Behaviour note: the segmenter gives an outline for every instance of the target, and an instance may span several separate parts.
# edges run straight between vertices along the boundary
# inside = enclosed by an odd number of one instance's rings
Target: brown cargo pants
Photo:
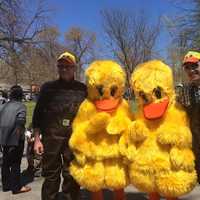
[[[73,178],[69,173],[68,168],[72,159],[73,159],[73,156],[69,148],[67,143],[68,139],[66,137],[60,136],[55,136],[54,134],[48,133],[48,136],[43,136],[43,139],[42,139],[44,147],[44,152],[42,162],[42,169],[43,167],[42,174],[45,179],[42,188],[42,200],[56,200],[56,197],[59,191],[61,180],[61,174],[62,172],[63,181],[62,186],[63,198],[67,200],[78,200],[79,198],[80,192],[80,188]]]

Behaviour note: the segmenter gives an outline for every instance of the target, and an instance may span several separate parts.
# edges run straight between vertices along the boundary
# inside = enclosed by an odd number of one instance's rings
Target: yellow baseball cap
[[[189,51],[185,56],[183,60],[183,65],[186,63],[198,63],[200,60],[200,53],[195,51]]]
[[[57,61],[61,60],[65,60],[69,62],[71,64],[76,64],[76,59],[74,55],[68,52],[66,52],[62,53],[58,58]]]

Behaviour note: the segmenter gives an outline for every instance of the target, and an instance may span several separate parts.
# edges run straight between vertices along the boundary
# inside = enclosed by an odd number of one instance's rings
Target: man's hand
[[[34,150],[36,154],[41,155],[43,154],[44,150],[44,148],[42,142],[39,140],[35,140],[34,145]]]
[[[39,132],[40,131],[34,130],[35,134],[34,132],[35,136],[34,149],[34,150],[36,154],[41,155],[43,154],[44,150],[43,144],[42,143],[40,139]]]

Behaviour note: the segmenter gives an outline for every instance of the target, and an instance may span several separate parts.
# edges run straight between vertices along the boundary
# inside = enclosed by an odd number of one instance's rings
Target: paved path
[[[24,176],[23,180],[26,182],[29,182],[28,186],[29,185],[32,189],[32,191],[28,193],[13,195],[9,192],[2,192],[2,187],[0,182],[0,200],[40,200],[40,192],[43,179],[42,177],[36,178],[35,177],[34,182],[29,176],[29,178]],[[126,191],[127,199],[128,200],[147,200],[147,196],[143,193],[139,192],[139,191],[132,187],[128,187],[124,190]],[[200,200],[200,186],[198,185],[191,193],[179,199],[183,200]],[[90,199],[88,191],[82,190],[81,195],[81,200],[88,200]],[[112,194],[110,191],[104,191],[105,199],[106,200],[111,200]],[[25,159],[23,159],[22,166],[22,170],[26,168],[26,163]],[[63,200],[60,195],[60,197],[59,200]]]

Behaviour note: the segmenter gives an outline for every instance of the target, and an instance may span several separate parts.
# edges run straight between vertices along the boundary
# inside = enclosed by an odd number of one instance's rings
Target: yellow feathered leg
[[[149,200],[160,200],[160,195],[159,194],[155,192],[156,193],[150,193],[149,196]]]
[[[114,200],[126,200],[126,195],[125,197],[124,189],[120,189],[118,190],[114,190]]]
[[[91,193],[91,200],[103,200],[103,194],[101,189],[100,191],[94,192]]]

